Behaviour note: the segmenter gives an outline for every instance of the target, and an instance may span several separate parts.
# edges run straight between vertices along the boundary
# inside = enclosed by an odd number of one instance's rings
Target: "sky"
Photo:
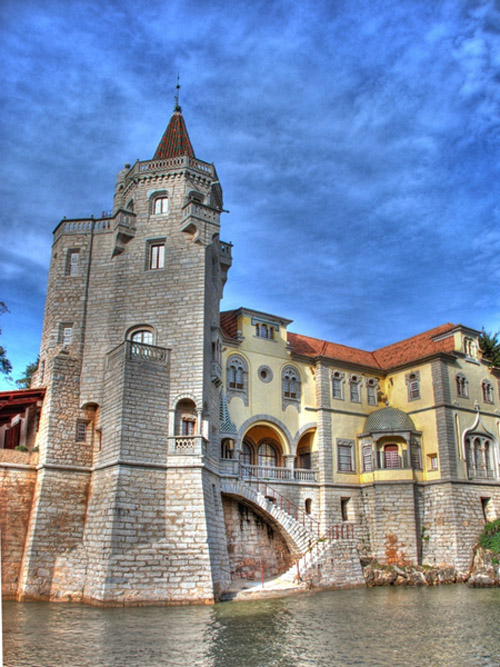
[[[0,341],[13,365],[12,381],[0,378],[0,390],[10,389],[38,354],[53,230],[62,218],[87,217],[111,208],[116,175],[126,162],[151,159],[172,112],[177,72],[181,82],[180,103],[197,158],[215,163],[224,191],[221,239],[233,243],[233,261],[221,308],[245,306],[293,320],[293,331],[370,351],[449,321],[496,332],[500,327],[500,4],[492,0],[284,0],[142,0],[138,3],[121,0],[1,0],[0,35],[3,65],[1,145],[0,298],[11,310],[0,317]]]

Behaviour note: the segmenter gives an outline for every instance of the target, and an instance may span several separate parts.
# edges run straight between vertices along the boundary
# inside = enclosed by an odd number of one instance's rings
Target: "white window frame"
[[[154,199],[153,210],[153,215],[164,215],[168,213],[169,206],[168,197],[166,194],[161,194],[163,195],[158,196]]]

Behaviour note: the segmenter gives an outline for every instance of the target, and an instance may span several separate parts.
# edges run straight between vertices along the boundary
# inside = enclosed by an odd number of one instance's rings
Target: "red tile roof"
[[[458,325],[447,323],[422,333],[371,352],[287,331],[287,339],[293,353],[312,358],[321,357],[381,371],[387,371],[394,368],[419,361],[439,353],[454,353],[454,339],[452,335],[438,340],[433,339],[452,332]],[[236,338],[238,327],[238,314],[241,309],[221,313],[220,320],[222,330],[228,338]]]
[[[381,368],[387,369],[413,362],[433,355],[437,353],[452,353],[455,349],[453,336],[436,341],[432,339],[455,329],[457,326],[451,323],[447,323],[407,339],[379,349],[373,352],[373,355],[379,364]]]
[[[228,338],[236,338],[238,331],[237,310],[231,310],[231,311],[220,312],[220,325],[223,332]]]
[[[180,110],[175,110],[171,118],[153,157],[153,160],[166,159],[186,155],[191,157],[195,157],[194,151],[190,141],[184,119]]]

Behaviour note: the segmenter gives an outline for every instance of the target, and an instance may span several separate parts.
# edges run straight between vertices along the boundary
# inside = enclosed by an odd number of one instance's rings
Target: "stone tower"
[[[220,387],[221,383],[219,305],[231,257],[231,246],[219,240],[222,191],[214,165],[196,159],[178,103],[152,160],[127,165],[118,175],[113,210],[99,219],[64,220],[55,228],[37,384],[48,387],[39,426],[40,467],[21,573],[20,589],[24,598],[83,599],[98,603],[154,601],[163,602],[213,600],[229,580],[227,548],[221,507],[218,462]]]

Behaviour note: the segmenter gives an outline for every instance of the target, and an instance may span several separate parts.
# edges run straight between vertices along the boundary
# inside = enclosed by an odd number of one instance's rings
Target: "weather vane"
[[[174,97],[175,102],[175,106],[174,110],[177,111],[181,111],[181,108],[179,102],[179,95],[180,87],[179,78],[179,74],[178,72],[177,79],[177,83],[176,87],[177,91],[176,95]]]

